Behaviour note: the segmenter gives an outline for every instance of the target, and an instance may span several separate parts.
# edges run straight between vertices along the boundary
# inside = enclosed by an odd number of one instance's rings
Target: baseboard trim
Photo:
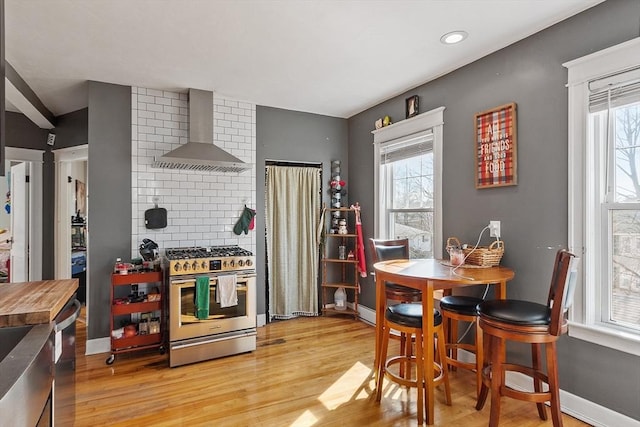
[[[266,314],[258,314],[256,319],[257,321],[257,327],[262,327],[266,325]]]
[[[102,353],[107,353],[111,351],[111,341],[109,337],[102,338],[95,339],[87,340],[86,343],[85,355],[90,355]]]
[[[376,322],[376,314],[375,310],[373,310],[365,306],[359,305],[358,307],[358,311],[360,319],[361,320],[365,323],[374,326]]]
[[[596,427],[605,427],[609,426],[624,427],[640,427],[640,421],[636,420],[578,396],[560,389],[560,399],[562,412]],[[507,372],[506,377],[506,384],[515,389],[525,391],[533,391],[533,387],[531,383],[531,379],[525,375],[517,372]]]
[[[560,399],[562,412],[595,427],[608,427],[612,426],[621,427],[640,427],[640,421],[636,420],[578,396],[560,389]],[[508,386],[521,391],[533,391],[533,386],[530,377],[518,372],[507,372],[505,380]],[[474,361],[475,357],[473,353],[460,349],[458,351],[459,359],[466,362],[470,362]]]

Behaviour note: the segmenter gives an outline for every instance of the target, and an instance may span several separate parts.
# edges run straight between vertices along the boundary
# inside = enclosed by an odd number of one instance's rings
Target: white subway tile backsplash
[[[165,120],[162,122],[162,126],[167,129],[180,129],[180,126],[178,122],[175,122],[171,120]]]
[[[138,104],[153,104],[155,103],[155,99],[153,96],[145,95],[140,94],[139,96],[138,94]]]
[[[203,246],[237,244],[250,250],[255,250],[255,233],[251,232],[247,235],[236,236],[232,230],[245,205],[254,206],[256,197],[255,178],[255,169],[241,174],[232,174],[183,170],[156,169],[151,167],[155,156],[160,156],[188,141],[188,94],[144,88],[132,87],[132,209],[132,256],[137,256],[139,243],[146,237],[156,241],[162,248],[199,245]],[[255,163],[255,104],[229,99],[215,95],[213,120],[215,144],[247,162]],[[168,227],[162,230],[149,230],[144,227],[144,211],[154,206],[153,197],[159,197],[158,205],[168,210]]]
[[[164,140],[164,139],[163,135],[152,133],[148,133],[150,134],[146,134],[145,137],[147,141],[159,142],[163,142]]]
[[[172,99],[170,105],[178,107],[183,108],[185,109],[183,114],[188,114],[188,101],[185,96],[184,100],[182,97],[179,99]]]
[[[158,97],[162,97],[163,95],[163,91],[154,89],[151,89],[147,88],[146,90],[146,94],[151,96]]]
[[[148,118],[147,121],[147,126],[149,127],[153,127],[155,132],[156,128],[165,126],[162,120]]]

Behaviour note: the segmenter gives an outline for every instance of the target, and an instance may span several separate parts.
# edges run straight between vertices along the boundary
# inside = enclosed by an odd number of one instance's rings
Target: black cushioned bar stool
[[[453,368],[458,367],[470,370],[476,373],[476,391],[478,396],[480,392],[482,381],[482,370],[484,358],[482,332],[477,321],[478,320],[476,306],[484,300],[470,296],[445,296],[440,301],[440,307],[443,318],[445,333],[448,340],[446,347],[446,362],[448,367]],[[461,321],[468,322],[472,324],[475,330],[475,337],[473,343],[468,343],[458,342],[458,323]],[[475,362],[466,362],[458,359],[458,349],[469,351],[475,355]]]
[[[409,259],[409,242],[408,238],[396,239],[376,239],[370,238],[369,240],[374,264],[381,261],[385,261],[397,259]],[[405,303],[418,302],[422,300],[422,294],[420,290],[385,281],[385,300],[396,303]],[[402,355],[411,353],[412,341],[406,339],[405,335],[400,332],[400,351]],[[374,367],[378,364],[380,359],[375,354]]]
[[[546,421],[547,415],[544,402],[550,402],[553,427],[561,427],[562,423],[558,377],[556,343],[568,329],[568,309],[572,303],[577,273],[578,257],[565,250],[559,250],[556,255],[550,288],[546,304],[519,300],[496,300],[484,301],[477,306],[480,326],[483,332],[489,364],[483,368],[483,381],[476,409],[481,410],[491,390],[491,406],[489,427],[499,426],[500,402],[503,396],[536,403],[539,417]],[[531,344],[531,365],[508,363],[505,357],[507,341]],[[517,390],[504,383],[507,371],[514,371],[529,376],[533,383],[533,392]],[[545,347],[546,371],[543,365],[542,346]],[[544,383],[548,384],[548,389],[544,391]]]
[[[433,381],[436,386],[444,382],[445,390],[445,397],[447,405],[451,405],[451,397],[448,373],[443,363],[434,362],[433,370],[424,373],[424,345],[433,345],[433,337],[424,337],[422,333],[422,303],[407,303],[390,306],[385,310],[384,329],[377,375],[376,390],[376,401],[381,402],[383,377],[385,377],[403,386],[417,388],[417,412],[419,425],[424,422],[424,410],[427,398],[425,391],[426,381]],[[415,339],[415,355],[409,353],[391,357],[387,359],[387,351],[392,329]],[[445,361],[445,341],[441,313],[434,309],[433,317],[437,346],[436,351],[440,361]],[[404,374],[397,374],[390,368],[398,364],[404,368]],[[411,374],[411,364],[415,364],[415,378]]]

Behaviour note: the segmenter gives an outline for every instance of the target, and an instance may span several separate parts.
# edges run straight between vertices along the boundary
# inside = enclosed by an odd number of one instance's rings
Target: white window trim
[[[583,147],[587,133],[588,81],[637,66],[640,55],[640,37],[626,42],[562,64],[568,69],[568,197],[569,232],[568,241],[570,250],[582,257],[573,309],[570,314],[569,335],[573,337],[635,355],[640,355],[640,336],[599,324],[596,317],[596,298],[599,278],[596,274],[597,265],[601,263],[595,252],[586,249],[597,245],[597,236],[589,235],[585,232],[585,224],[593,223],[595,219],[590,210],[582,208],[586,205],[593,206],[593,200],[588,200],[589,195],[597,194],[593,184],[587,181],[584,165],[589,154]]]
[[[442,166],[443,114],[445,107],[439,107],[429,111],[371,132],[374,136],[374,204],[375,208],[374,225],[376,232],[376,237],[381,235],[382,222],[380,208],[380,187],[379,183],[380,169],[380,156],[381,146],[389,142],[407,138],[412,135],[416,136],[430,129],[433,133],[434,202],[434,232],[433,251],[435,258],[442,258],[442,248],[443,244],[442,231]]]

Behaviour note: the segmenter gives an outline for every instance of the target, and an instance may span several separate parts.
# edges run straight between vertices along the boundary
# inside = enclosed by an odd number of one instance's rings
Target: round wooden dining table
[[[405,259],[403,260],[392,260],[379,262],[374,264],[376,283],[376,330],[374,367],[377,373],[378,363],[385,363],[380,360],[380,351],[383,331],[382,327],[386,305],[384,283],[389,282],[421,290],[422,294],[423,313],[432,313],[434,308],[433,291],[438,290],[451,290],[462,287],[490,284],[496,285],[495,298],[505,299],[507,282],[513,278],[515,274],[513,270],[502,266],[483,268],[472,266],[451,267],[446,260],[428,259]],[[428,425],[432,425],[434,421],[434,386],[432,381],[427,381],[426,390],[426,415]],[[424,360],[425,372],[431,372],[434,361],[434,345],[425,345],[424,354]],[[428,337],[434,337],[433,316],[423,315],[423,329],[426,344]]]

